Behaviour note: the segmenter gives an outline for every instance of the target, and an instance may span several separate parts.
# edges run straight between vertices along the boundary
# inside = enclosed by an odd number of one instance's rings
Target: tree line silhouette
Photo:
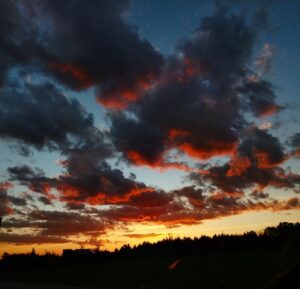
[[[256,251],[275,250],[284,248],[291,249],[300,249],[300,223],[288,223],[284,222],[275,227],[268,227],[260,234],[252,231],[239,235],[229,235],[223,234],[210,237],[206,236],[191,238],[171,238],[164,239],[155,243],[144,242],[137,246],[123,245],[120,249],[116,249],[112,252],[105,250],[91,249],[64,250],[62,255],[48,252],[43,255],[38,255],[33,248],[31,253],[23,254],[12,254],[4,253],[0,261],[0,273],[4,271],[16,271],[25,268],[37,268],[80,263],[91,264],[135,259],[152,258],[175,258],[179,259],[185,256],[189,256],[213,254],[221,254],[235,252],[247,252]]]

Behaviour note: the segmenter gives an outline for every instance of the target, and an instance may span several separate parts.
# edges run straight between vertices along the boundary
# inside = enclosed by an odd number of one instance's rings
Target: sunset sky
[[[300,50],[300,2],[296,0],[279,1],[273,0],[258,1],[140,0],[129,1],[123,0],[0,0],[0,216],[2,220],[0,235],[0,253],[26,252],[34,248],[40,253],[51,251],[60,253],[63,248],[96,247],[112,250],[126,243],[137,244],[146,241],[153,242],[164,238],[234,233],[256,230],[285,221],[292,222],[300,221]]]

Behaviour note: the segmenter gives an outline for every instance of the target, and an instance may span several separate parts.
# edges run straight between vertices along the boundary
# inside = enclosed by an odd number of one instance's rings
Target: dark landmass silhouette
[[[166,239],[153,244],[146,242],[134,247],[127,245],[113,252],[98,250],[65,250],[61,256],[50,253],[43,255],[36,254],[34,250],[27,254],[4,254],[0,262],[0,281],[15,281],[84,286],[98,288],[186,288],[199,288],[212,289],[217,288],[270,289],[297,288],[300,283],[300,223],[281,223],[276,227],[267,227],[260,235],[252,231],[239,235],[216,235],[212,237],[203,236],[198,238]]]

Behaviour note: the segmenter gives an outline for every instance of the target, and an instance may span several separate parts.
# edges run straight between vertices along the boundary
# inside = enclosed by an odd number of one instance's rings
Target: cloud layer
[[[0,1],[0,139],[14,144],[25,157],[31,150],[46,153],[54,151],[60,155],[61,172],[54,176],[27,164],[14,164],[4,169],[6,178],[0,185],[0,217],[4,217],[4,232],[0,234],[0,242],[19,244],[33,244],[74,242],[80,236],[92,238],[104,235],[108,231],[134,223],[161,224],[167,227],[198,224],[205,220],[238,214],[247,211],[300,209],[300,199],[294,196],[279,200],[268,193],[269,188],[300,192],[300,175],[285,168],[285,163],[299,154],[299,133],[290,138],[286,145],[266,127],[256,125],[261,119],[280,113],[283,107],[277,103],[275,86],[265,76],[270,71],[274,48],[266,43],[258,56],[254,54],[262,26],[266,25],[266,15],[259,9],[252,27],[244,16],[228,12],[219,6],[212,16],[204,18],[194,32],[179,43],[173,55],[162,56],[150,42],[140,36],[137,29],[127,22],[126,13],[130,6],[128,1],[58,0]],[[116,163],[128,166],[147,166],[155,170],[175,169],[184,171],[190,184],[178,189],[169,191],[148,185],[122,170]],[[108,131],[100,130],[93,117],[77,99],[67,95],[79,91],[84,92],[90,88],[94,90],[96,103],[107,109]],[[24,81],[24,75],[34,75],[35,81]],[[142,234],[127,234],[127,236],[139,238]],[[20,186],[25,191],[18,195]]]

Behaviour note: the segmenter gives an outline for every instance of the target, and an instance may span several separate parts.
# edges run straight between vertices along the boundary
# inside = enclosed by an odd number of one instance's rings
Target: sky
[[[61,253],[63,249],[86,247],[112,250],[128,243],[133,245],[146,241],[152,242],[171,237],[190,237],[225,233],[236,234],[252,230],[258,231],[281,222],[300,222],[300,125],[299,121],[300,27],[300,2],[295,0],[283,1],[269,0],[262,1],[232,0],[223,1],[77,0],[0,0],[0,216],[2,220],[0,235],[0,254],[26,252],[33,248],[40,253],[50,252]]]

